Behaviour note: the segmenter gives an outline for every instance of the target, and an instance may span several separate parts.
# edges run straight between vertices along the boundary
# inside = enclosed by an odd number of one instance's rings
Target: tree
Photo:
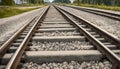
[[[70,0],[63,0],[62,3],[71,3]]]
[[[43,4],[44,2],[44,0],[31,0],[29,1],[33,4]]]
[[[15,2],[12,0],[2,0],[2,5],[7,5],[12,6],[10,5],[15,5]]]
[[[77,5],[80,5],[80,0],[75,0],[77,1]]]
[[[120,6],[120,0],[115,0],[115,4],[118,6]]]
[[[52,2],[57,3],[70,3],[70,0],[55,0]]]
[[[22,4],[24,4],[24,1],[28,3],[29,4],[43,4],[44,2],[44,0],[21,0]]]
[[[101,5],[103,5],[101,4],[106,5],[119,6],[120,6],[120,0],[76,0],[73,2],[79,5],[79,3],[86,4]]]

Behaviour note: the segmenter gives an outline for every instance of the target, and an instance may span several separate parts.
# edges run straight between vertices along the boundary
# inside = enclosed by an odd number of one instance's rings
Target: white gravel
[[[120,12],[119,11],[115,11],[102,9],[96,8],[86,7],[78,6],[74,6],[76,7],[80,8],[78,7],[88,9],[101,11],[105,12],[112,13],[120,15]]]
[[[82,11],[71,8],[66,7],[62,6],[59,7],[63,8],[68,11],[72,12],[74,14],[84,18],[94,24],[105,30],[114,35],[118,38],[120,38],[120,21],[110,19],[110,18],[105,17],[94,14]]]
[[[27,12],[14,16],[6,18],[4,18],[0,19],[0,46],[2,44],[14,33],[22,26],[28,21],[39,14],[40,15],[43,9],[44,8],[39,8],[41,9],[32,10],[34,11]],[[45,6],[45,8],[46,8],[46,7]]]
[[[75,31],[71,32],[66,32],[56,31],[54,32],[44,32],[40,33],[42,37],[43,36],[72,36],[76,33],[79,33]]]
[[[36,51],[63,51],[68,50],[66,51],[71,50],[88,50],[89,48],[88,47],[84,47],[84,46],[88,46],[91,44],[88,42],[82,42],[78,41],[64,42],[60,41],[62,42],[45,42],[33,41],[32,44],[32,46],[28,47],[31,49],[29,50]],[[33,46],[34,46],[34,47],[33,48]]]
[[[47,63],[39,64],[31,62],[23,64],[22,68],[20,69],[112,69],[112,66],[110,62],[106,60],[105,60],[101,62],[100,61],[96,61],[84,62],[80,63],[75,61],[68,62],[58,63]]]

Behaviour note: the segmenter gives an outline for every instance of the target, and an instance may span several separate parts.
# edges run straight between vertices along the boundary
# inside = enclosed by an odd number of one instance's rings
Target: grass
[[[3,18],[12,16],[25,12],[33,10],[38,8],[39,7],[35,8],[30,8],[22,9],[15,7],[0,7],[0,18]]]
[[[45,6],[49,4],[46,3],[42,4],[20,4],[15,6],[21,6],[19,7],[24,6],[24,7],[31,6]]]
[[[100,5],[96,5],[84,4],[80,4],[80,6],[87,7],[96,8],[108,10],[116,11],[120,11],[120,7],[118,6],[112,6]],[[75,5],[77,4],[73,4],[71,5]]]
[[[49,4],[45,3],[43,4],[23,4],[11,6],[6,6],[0,5],[0,18],[3,18],[12,16],[23,13],[24,12],[30,11],[36,9],[40,8],[41,7],[47,6]]]

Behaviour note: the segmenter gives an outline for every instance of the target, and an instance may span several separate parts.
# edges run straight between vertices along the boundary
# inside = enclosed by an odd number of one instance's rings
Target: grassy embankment
[[[30,5],[26,6],[1,6],[0,9],[0,18],[3,18],[12,16],[25,12],[30,11],[36,9],[37,9],[44,6],[45,5],[33,5],[29,6]]]
[[[80,4],[80,6],[87,7],[96,8],[108,10],[116,11],[120,11],[120,7],[118,6],[112,6],[100,5],[96,5],[84,4]],[[76,5],[77,7],[77,4],[73,4],[71,5]]]

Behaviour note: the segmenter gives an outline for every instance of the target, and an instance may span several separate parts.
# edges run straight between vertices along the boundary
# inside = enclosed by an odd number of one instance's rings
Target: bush
[[[15,5],[15,2],[12,0],[2,0],[2,3],[0,4],[5,5],[11,6]]]

